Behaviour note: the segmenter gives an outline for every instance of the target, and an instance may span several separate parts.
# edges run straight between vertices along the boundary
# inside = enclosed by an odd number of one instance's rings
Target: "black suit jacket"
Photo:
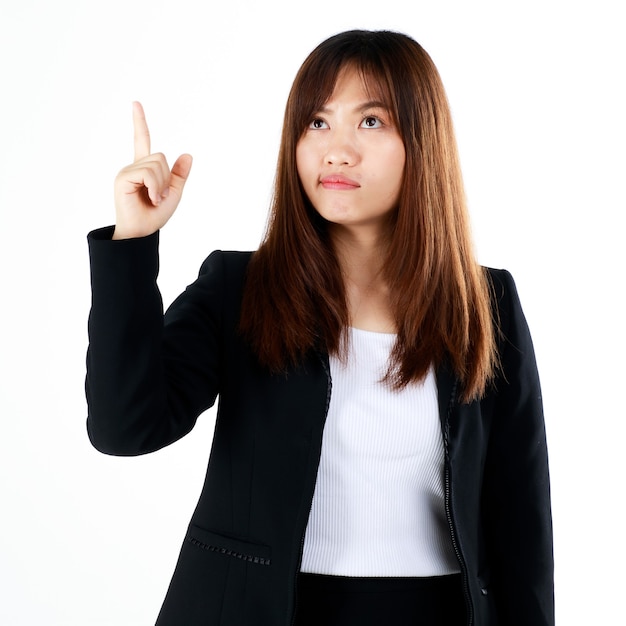
[[[291,626],[297,594],[296,582],[321,450],[322,434],[332,386],[327,355],[314,352],[284,376],[271,375],[259,365],[236,331],[245,271],[251,253],[215,252],[204,261],[198,278],[164,313],[156,281],[158,270],[158,233],[142,239],[111,241],[111,227],[89,235],[93,287],[86,383],[89,437],[96,448],[108,454],[136,455],[155,451],[191,431],[198,416],[220,398],[207,477],[182,547],[179,560],[157,622],[158,626]],[[443,366],[437,372],[441,424],[445,447],[446,508],[451,535],[463,575],[469,622],[472,626],[548,626],[554,624],[552,538],[547,454],[540,389],[531,340],[512,279],[506,271],[489,270],[501,329],[500,354],[502,370],[494,386],[480,402],[460,403],[455,376]]]

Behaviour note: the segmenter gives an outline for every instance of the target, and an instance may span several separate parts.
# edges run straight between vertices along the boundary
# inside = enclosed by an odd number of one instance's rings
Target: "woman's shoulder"
[[[217,249],[210,253],[203,262],[199,270],[198,281],[205,283],[207,282],[212,283],[216,282],[220,283],[227,289],[234,289],[239,292],[243,287],[245,281],[246,271],[253,252],[249,251],[237,251]]]
[[[211,252],[202,263],[196,281],[187,287],[187,291],[207,291],[235,296],[239,299],[244,288],[247,268],[253,253],[249,251],[238,251],[217,249]]]
[[[515,282],[512,275],[508,270],[489,267],[484,266],[483,268],[489,278],[492,287],[495,291],[495,295],[500,297],[510,290],[515,290]]]
[[[247,267],[253,252],[251,251],[227,251],[218,249],[211,252],[206,258],[202,264],[200,270],[200,275],[216,270],[225,271],[229,273],[244,273]]]
[[[488,267],[484,267],[488,279],[491,292],[493,306],[501,313],[510,311],[513,309],[521,309],[521,306],[515,281],[511,273],[505,269],[499,269]]]
[[[239,309],[245,282],[246,271],[252,252],[236,251],[227,251],[218,249],[211,252],[202,263],[197,277],[170,305],[166,313],[166,325],[179,320],[187,321],[192,314],[203,319],[213,318],[232,321],[238,319]]]
[[[517,353],[534,354],[531,337],[514,278],[510,272],[503,269],[485,268],[490,282],[494,319],[497,325],[500,344],[501,357],[511,344]]]

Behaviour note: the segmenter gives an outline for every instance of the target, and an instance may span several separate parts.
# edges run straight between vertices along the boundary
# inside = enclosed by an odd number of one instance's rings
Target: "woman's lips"
[[[353,190],[361,186],[359,183],[347,177],[340,175],[329,175],[320,179],[320,183],[325,189],[338,190]]]

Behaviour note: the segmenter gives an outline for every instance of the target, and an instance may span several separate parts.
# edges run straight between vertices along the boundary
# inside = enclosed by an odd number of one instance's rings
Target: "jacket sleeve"
[[[91,442],[101,452],[117,455],[137,455],[154,451],[182,437],[192,429],[199,414],[214,404],[219,388],[221,301],[221,255],[214,252],[203,264],[199,278],[173,303],[164,318],[161,296],[156,283],[158,271],[158,233],[145,238],[111,241],[112,227],[93,231],[88,237],[91,266],[92,300],[88,326],[89,342],[87,354],[86,395],[88,407],[87,430]]]
[[[483,500],[487,546],[491,565],[491,584],[502,624],[508,626],[553,626],[554,619],[552,528],[547,448],[540,385],[532,342],[513,279],[507,271],[492,271],[493,285],[499,308],[501,370],[497,380],[493,420],[487,455]]]

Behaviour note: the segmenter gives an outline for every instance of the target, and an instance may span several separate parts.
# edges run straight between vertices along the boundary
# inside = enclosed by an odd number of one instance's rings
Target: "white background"
[[[212,249],[254,249],[264,229],[285,99],[297,68],[316,43],[339,31],[357,27],[401,29],[422,43],[439,67],[452,104],[480,261],[513,272],[533,334],[543,385],[552,470],[558,622],[562,625],[623,624],[624,548],[624,335],[624,257],[625,161],[624,24],[617,0],[499,2],[451,0],[322,0],[311,3],[240,0],[221,3],[146,1],[0,0],[0,288],[0,623],[7,626],[140,626],[154,623],[204,476],[213,426],[213,411],[201,417],[193,433],[172,447],[143,458],[109,458],[91,449],[85,433],[84,358],[90,297],[86,233],[113,221],[112,181],[117,171],[132,159],[131,100],[143,101],[152,131],[153,147],[173,158],[186,151],[196,158],[182,205],[162,234],[161,284],[166,304],[194,278],[201,262]]]

